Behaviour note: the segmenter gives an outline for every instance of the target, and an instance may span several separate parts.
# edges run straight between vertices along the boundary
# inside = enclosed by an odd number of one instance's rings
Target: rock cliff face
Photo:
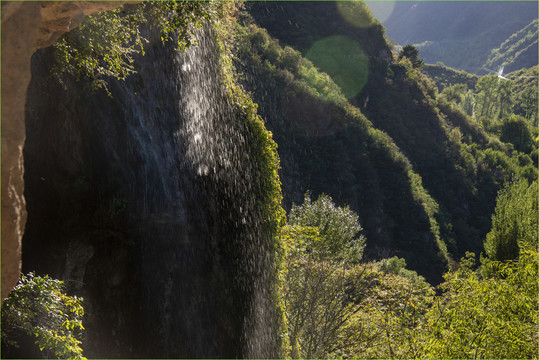
[[[86,336],[83,346],[86,357],[226,357],[279,357],[278,321],[272,298],[273,235],[266,225],[260,194],[268,189],[267,179],[260,172],[264,149],[257,132],[223,85],[218,49],[211,31],[207,29],[197,35],[199,45],[182,54],[158,41],[149,45],[144,56],[136,60],[138,74],[124,82],[108,81],[112,98],[103,92],[91,93],[88,84],[66,80],[65,89],[47,77],[52,57],[50,48],[34,54],[26,111],[27,140],[24,150],[28,220],[23,242],[23,270],[49,274],[65,281],[69,291],[85,298]]]
[[[21,241],[26,219],[25,201],[23,194],[24,187],[23,176],[23,159],[22,152],[25,134],[24,119],[24,108],[27,86],[30,79],[30,57],[37,48],[49,46],[57,40],[59,36],[77,26],[86,15],[119,7],[126,2],[119,1],[113,2],[15,2],[5,1],[1,3],[2,23],[2,57],[1,112],[2,124],[1,187],[2,209],[1,222],[2,244],[2,276],[1,299],[3,300],[18,280],[21,266]]]

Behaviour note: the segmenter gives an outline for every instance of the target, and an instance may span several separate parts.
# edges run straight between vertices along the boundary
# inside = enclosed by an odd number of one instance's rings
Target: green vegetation
[[[368,84],[361,99],[370,99],[365,111],[370,120],[389,133],[399,146],[416,165],[415,169],[422,178],[425,186],[440,206],[437,218],[440,229],[440,235],[444,239],[450,253],[457,257],[463,256],[466,251],[480,252],[482,240],[490,227],[489,215],[493,210],[495,195],[502,185],[514,175],[522,176],[532,181],[537,177],[537,170],[532,160],[536,146],[532,140],[536,131],[511,114],[513,109],[512,82],[490,76],[481,78],[474,89],[467,89],[463,83],[446,87],[439,96],[430,82],[408,65],[401,62],[395,69],[392,83]],[[478,117],[483,114],[481,122],[473,118],[473,113]]]
[[[487,235],[485,245],[485,252],[490,259],[501,261],[518,259],[521,247],[525,249],[536,249],[538,236],[538,198],[537,180],[528,186],[528,182],[522,179],[511,183],[499,192],[497,203],[492,223],[492,229]]]
[[[144,44],[149,41],[142,35],[144,31],[143,26],[158,27],[162,41],[176,41],[179,49],[185,49],[194,43],[193,31],[201,26],[203,20],[211,18],[211,8],[208,2],[190,1],[149,1],[133,6],[126,6],[110,11],[99,13],[89,16],[75,29],[67,33],[54,45],[57,63],[53,69],[54,76],[61,81],[62,77],[68,74],[72,75],[79,79],[86,77],[92,79],[92,85],[94,89],[103,88],[107,91],[106,82],[107,77],[125,80],[127,76],[135,72],[133,65],[134,61],[134,54],[144,54]]]
[[[511,96],[512,83],[508,81],[502,81],[497,76],[491,75],[486,75],[480,79],[476,85],[475,97],[476,107],[475,113],[478,118],[498,119],[496,118],[507,116],[511,109],[512,105],[510,96]]]
[[[259,3],[251,5],[250,31],[255,32],[254,21],[262,25],[281,42],[307,54],[313,45],[329,36],[328,27],[335,34],[347,36],[352,33],[369,57],[368,80],[361,92],[350,100],[371,123],[366,123],[375,130],[369,135],[377,139],[376,131],[381,130],[391,137],[391,148],[405,155],[407,170],[419,176],[422,191],[433,201],[419,200],[427,211],[431,231],[437,238],[438,257],[449,259],[448,253],[459,259],[468,251],[481,252],[484,237],[491,227],[490,215],[493,211],[497,191],[514,176],[525,177],[531,181],[538,177],[534,159],[535,144],[530,145],[525,131],[523,141],[511,134],[516,132],[500,125],[515,111],[527,112],[518,104],[523,96],[513,97],[511,82],[492,76],[479,78],[447,71],[453,79],[440,78],[440,82],[447,84],[440,95],[434,83],[421,73],[410,58],[420,62],[416,52],[406,55],[402,53],[398,62],[382,55],[390,46],[385,42],[382,30],[375,25],[365,28],[356,28],[338,16],[337,6],[326,4],[307,7],[301,4]],[[391,185],[372,187],[385,173],[383,169],[369,170],[376,153],[371,146],[363,149],[364,137],[352,133],[354,121],[307,98],[297,88],[306,89],[309,95],[347,109],[349,105],[341,99],[329,101],[312,90],[315,81],[306,82],[293,71],[290,77],[263,47],[250,52],[249,56],[258,57],[259,71],[256,64],[247,62],[243,71],[251,82],[245,82],[247,88],[254,89],[253,96],[279,144],[281,155],[294,170],[285,165],[281,173],[286,207],[308,189],[313,189],[314,194],[328,193],[340,203],[348,203],[359,215],[368,240],[375,238],[378,246],[394,248],[396,244],[386,240],[386,228],[405,230],[414,222],[403,217],[400,204],[387,209],[382,202],[388,196],[398,203],[406,202],[405,196],[387,191],[385,186],[402,188],[402,182],[393,180]],[[411,232],[403,235],[404,241],[396,241],[398,250],[415,248]],[[528,96],[530,120],[533,121],[533,86],[525,86]],[[265,35],[275,54],[279,54],[277,40]],[[412,269],[419,270],[410,256],[400,253]],[[327,79],[312,68],[310,78]],[[308,66],[304,59],[299,59],[297,67]],[[276,87],[280,89],[281,96],[271,97]],[[372,249],[367,240],[366,254],[372,255]],[[416,183],[414,175],[407,175],[410,184]],[[502,5],[488,10],[498,14]],[[377,209],[383,209],[385,217],[378,216]],[[312,66],[322,68],[313,57]],[[347,128],[346,140],[339,132]],[[367,155],[358,163],[358,153]],[[298,172],[304,175],[300,180],[293,176]],[[327,28],[313,25],[327,22]],[[529,128],[533,140],[535,129]],[[516,79],[513,87],[524,79]],[[377,228],[383,229],[379,234],[373,231]],[[339,94],[328,86],[332,94]]]
[[[285,249],[280,236],[281,228],[286,224],[285,212],[281,205],[282,201],[281,184],[278,172],[280,162],[276,143],[271,132],[267,130],[263,120],[257,112],[258,107],[238,83],[238,72],[232,60],[232,52],[235,45],[231,36],[237,16],[238,4],[222,2],[216,4],[217,19],[214,23],[215,35],[219,53],[220,67],[220,80],[226,90],[223,102],[232,106],[232,120],[228,128],[229,136],[222,136],[225,141],[224,148],[230,148],[230,153],[234,152],[236,145],[234,140],[246,144],[249,161],[237,160],[241,168],[234,178],[223,180],[218,177],[215,180],[218,198],[229,204],[227,218],[233,219],[248,218],[246,227],[253,226],[249,231],[239,228],[240,239],[234,239],[235,245],[232,250],[236,258],[238,288],[234,288],[236,298],[239,303],[251,299],[253,289],[248,286],[263,286],[270,301],[267,309],[270,313],[266,324],[276,336],[273,344],[282,358],[289,350],[290,344],[287,335],[287,322],[282,291],[285,271],[284,266]],[[267,256],[253,268],[252,260],[239,247],[250,250],[253,254],[266,254]],[[241,210],[245,203],[253,205],[248,216]],[[253,279],[253,275],[247,271],[258,271],[263,279]],[[246,301],[247,312],[253,304]],[[247,277],[251,277],[251,283],[243,283]],[[254,174],[254,179],[243,175]],[[253,233],[257,239],[253,241]]]
[[[375,342],[385,343],[386,339],[385,335],[370,327],[375,325],[372,321],[375,316],[369,316],[378,300],[401,314],[407,313],[403,308],[393,309],[402,290],[406,287],[407,299],[430,288],[416,273],[404,269],[404,261],[397,258],[378,264],[357,264],[357,259],[350,261],[342,256],[342,251],[327,251],[338,239],[341,249],[343,243],[348,244],[347,248],[354,248],[352,239],[360,228],[356,215],[347,208],[336,207],[328,195],[322,195],[312,203],[307,193],[303,206],[294,206],[290,214],[290,225],[283,229],[283,237],[286,249],[286,284],[284,293],[288,319],[293,358],[336,358],[353,356],[359,348],[372,355],[378,347]],[[410,292],[412,281],[392,275],[397,272],[415,275],[414,282],[416,289]],[[395,299],[388,296],[387,290],[397,293]],[[392,287],[404,283],[397,290]],[[378,306],[379,309],[388,309],[383,306]],[[384,298],[379,297],[384,292]]]
[[[315,63],[319,69],[329,75],[341,89],[343,93],[347,98],[351,98],[357,94],[363,87],[367,81],[368,73],[368,57],[356,41],[342,36],[336,35],[321,40],[315,43],[304,56]]]
[[[492,69],[497,68],[500,66],[505,66],[509,69],[514,70],[529,66],[535,61],[537,61],[538,27],[538,20],[534,19],[526,26],[509,37],[498,47],[492,50],[484,66]]]
[[[313,67],[323,68],[314,58],[307,62],[293,48],[307,53],[312,45],[326,37],[325,29],[309,28],[312,24],[329,23],[335,33],[350,31],[348,23],[337,27],[330,5],[303,7],[299,4],[256,4],[251,13],[267,30],[257,28],[246,15],[246,27],[239,27],[237,55],[242,82],[260,106],[260,112],[275,135],[283,164],[281,172],[286,207],[299,199],[307,189],[313,189],[313,194],[329,194],[339,204],[348,204],[357,214],[367,239],[364,259],[358,264],[329,261],[311,256],[314,248],[325,241],[316,222],[291,222],[283,234],[288,251],[285,293],[293,357],[374,358],[530,357],[537,348],[537,283],[537,253],[527,247],[509,261],[483,257],[479,266],[469,251],[481,254],[489,230],[497,234],[500,220],[506,230],[509,220],[497,215],[491,220],[498,191],[515,176],[528,185],[537,179],[535,134],[532,122],[515,115],[520,99],[513,97],[515,84],[493,76],[480,78],[451,72],[452,80],[440,77],[441,91],[419,71],[420,59],[412,53],[392,62],[370,51],[368,81],[359,94],[346,102],[332,83],[334,75],[327,76]],[[421,204],[423,222],[436,240],[423,242],[414,237],[421,226],[405,215],[414,211],[410,204]],[[420,274],[433,283],[432,274],[440,263],[454,265],[437,289],[426,283]],[[524,201],[531,205],[520,205],[528,214],[538,214],[529,195]],[[423,268],[413,261],[418,258],[437,259]],[[372,42],[362,39],[359,45],[367,49]],[[407,187],[400,180],[402,171],[406,171]],[[367,30],[358,28],[357,33],[360,39]],[[509,299],[516,298],[514,308]],[[393,174],[384,171],[391,166]],[[287,45],[285,52],[279,41]]]
[[[286,325],[281,295],[278,288],[282,277],[282,246],[278,235],[285,220],[278,173],[279,161],[276,145],[257,112],[257,106],[236,81],[236,73],[231,60],[229,30],[235,19],[237,4],[226,2],[181,2],[148,2],[89,17],[77,30],[66,35],[56,48],[58,77],[71,77],[83,84],[89,79],[95,87],[106,87],[109,80],[124,80],[135,71],[136,54],[142,55],[147,38],[152,37],[152,46],[158,46],[160,41],[174,41],[180,51],[194,44],[193,30],[204,25],[211,53],[219,67],[214,69],[215,104],[220,132],[220,150],[237,158],[216,157],[218,173],[209,174],[207,179],[199,183],[213,195],[208,198],[219,199],[219,206],[212,213],[212,221],[222,221],[217,228],[227,228],[227,233],[211,235],[217,237],[222,236],[224,245],[219,248],[220,256],[226,257],[226,267],[232,270],[222,276],[230,281],[232,298],[225,301],[234,304],[234,309],[245,316],[231,319],[238,338],[258,321],[263,321],[271,334],[286,334]],[[262,320],[249,317],[256,291],[264,292],[266,318]],[[113,196],[109,203],[107,214],[116,219],[127,206],[120,197]],[[288,346],[286,336],[275,336],[275,348],[284,352]],[[245,318],[252,322],[246,324]]]
[[[424,65],[424,61],[419,58],[419,52],[415,46],[409,44],[405,46],[404,46],[400,52],[399,53],[399,59],[406,58],[411,62],[413,67],[416,68],[420,68]]]
[[[26,336],[32,338],[39,349],[41,356],[69,359],[83,359],[81,344],[83,327],[82,322],[84,311],[82,305],[82,299],[75,296],[69,296],[65,294],[63,282],[49,278],[36,276],[32,272],[27,275],[21,275],[19,282],[2,304],[1,314],[2,326],[2,349],[19,348],[18,340]]]
[[[417,274],[417,272],[410,270],[406,268],[406,260],[395,256],[393,257],[384,259],[377,263],[380,267],[381,271],[386,273],[396,275],[409,279],[412,283],[421,284],[425,282],[425,279]]]
[[[461,260],[460,270],[446,276],[446,281],[442,287],[444,293],[428,311],[420,336],[425,344],[425,358],[511,358],[533,358],[537,356],[537,290],[537,249],[529,249],[522,252],[517,260],[512,262],[500,262],[486,259],[477,271],[472,270],[474,264],[473,253]]]
[[[498,131],[500,140],[508,144],[512,144],[517,151],[528,154],[534,149],[536,135],[537,133],[536,129],[534,130],[526,119],[516,115],[512,115],[507,118],[502,120]]]
[[[451,79],[438,79],[441,91],[420,71],[424,65],[415,46],[406,46],[396,58],[379,54],[389,49],[381,28],[361,2],[340,9],[324,2],[325,15],[293,3],[252,5],[254,14],[281,6],[291,24],[312,24],[288,35],[279,16],[267,19],[273,32],[283,37],[284,48],[246,13],[236,14],[236,5],[187,2],[146,3],[91,17],[76,31],[65,36],[56,49],[69,75],[92,78],[96,87],[106,87],[107,76],[123,79],[134,72],[132,54],[143,53],[145,40],[140,25],[159,26],[162,41],[175,40],[180,50],[192,44],[191,30],[216,13],[212,29],[220,61],[219,85],[223,85],[222,103],[230,108],[219,121],[228,121],[222,149],[234,148],[242,141],[249,159],[238,164],[238,173],[256,176],[227,178],[213,175],[211,194],[220,201],[219,210],[235,222],[228,251],[238,276],[234,279],[233,300],[239,307],[250,307],[252,286],[264,286],[272,302],[269,326],[284,357],[309,358],[529,358],[537,356],[537,126],[531,84],[515,84],[491,75],[477,78],[451,73]],[[61,281],[27,275],[2,306],[2,341],[11,347],[19,334],[32,336],[41,351],[62,358],[81,358],[82,300],[64,294]],[[336,37],[328,37],[339,11],[352,14],[361,9],[361,27],[350,20]],[[109,205],[109,218],[118,217],[127,205],[121,197],[113,197]],[[266,262],[253,265],[249,254],[267,254]],[[281,180],[289,213],[287,226],[282,204]],[[363,67],[345,72],[337,71],[359,60]],[[330,54],[347,52],[342,62],[332,63]],[[341,35],[351,29],[358,32],[357,42]],[[346,82],[351,78],[362,78],[358,89]],[[516,100],[513,90],[520,85],[521,98]],[[246,212],[237,204],[250,204]],[[241,24],[233,23],[236,16],[242,18]],[[261,277],[253,280],[251,271]]]
[[[363,250],[365,243],[365,238],[361,235],[356,238],[356,236],[362,229],[358,221],[358,216],[347,207],[342,208],[335,205],[330,197],[324,194],[320,195],[316,201],[312,202],[308,192],[301,206],[293,205],[289,215],[289,224],[305,227],[315,227],[319,229],[319,235],[322,242],[312,242],[310,252],[312,252],[311,256],[323,259],[337,259],[347,262],[356,263],[361,259]]]
[[[438,88],[439,92],[441,92],[447,87],[454,85],[463,84],[469,89],[475,89],[475,86],[478,80],[478,76],[464,71],[453,69],[444,65],[443,63],[439,62],[434,65],[430,64],[425,64],[422,69],[423,73],[433,80]]]
[[[460,262],[458,270],[448,272],[436,290],[414,272],[405,268],[405,260],[395,257],[380,261],[354,265],[328,258],[320,259],[312,249],[325,240],[317,227],[291,225],[283,228],[283,237],[286,249],[286,278],[285,295],[293,358],[533,358],[537,351],[538,254],[537,249],[537,183],[528,189],[525,182],[517,182],[500,193],[496,213],[502,215],[495,222],[492,232],[496,232],[500,224],[525,223],[525,229],[533,229],[530,234],[512,232],[511,236],[522,248],[510,262],[481,257],[481,265],[477,267],[474,253],[468,253]],[[517,199],[522,203],[521,191],[528,192],[523,206],[517,207]],[[511,210],[507,204],[507,192],[512,193]],[[489,241],[485,245],[488,254]]]
[[[485,118],[489,121],[508,116],[512,113],[525,117],[533,126],[537,128],[537,66],[513,72],[505,75],[509,80],[500,79],[492,75],[480,77],[461,71],[454,70],[441,65],[425,65],[423,72],[434,80],[445,100],[458,104],[470,117]]]
[[[512,99],[513,101],[513,112],[526,118],[530,122],[533,127],[537,128],[538,124],[538,119],[537,115],[538,107],[538,65],[527,69],[523,69],[507,74],[506,76],[513,81],[513,89],[512,87],[513,95]]]
[[[416,174],[410,163],[387,134],[374,128],[357,107],[353,107],[328,75],[318,71],[311,62],[289,47],[284,48],[263,29],[252,25],[238,27],[236,38],[237,67],[240,73],[240,79],[245,89],[252,89],[252,97],[259,105],[259,111],[278,144],[283,166],[280,175],[283,185],[285,208],[290,209],[293,202],[300,203],[306,190],[312,189],[314,197],[323,193],[330,194],[337,204],[348,203],[353,211],[357,212],[367,238],[377,239],[371,242],[367,241],[365,252],[369,257],[380,258],[388,251],[397,251],[399,256],[405,258],[412,269],[416,270],[434,282],[440,281],[449,261],[445,245],[439,236],[439,227],[435,219],[438,205],[425,190],[420,176]]]
[[[346,267],[335,257],[320,258],[314,249],[318,248],[320,243],[331,242],[320,234],[317,227],[303,227],[295,225],[283,228],[283,238],[286,248],[286,272],[284,292],[284,296],[289,328],[290,342],[292,346],[291,353],[292,358],[325,358],[332,352],[343,332],[344,328],[355,312],[355,307],[347,292],[354,280],[354,271]]]

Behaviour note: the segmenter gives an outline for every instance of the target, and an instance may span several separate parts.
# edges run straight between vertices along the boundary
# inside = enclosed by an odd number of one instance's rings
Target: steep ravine
[[[147,48],[145,56],[136,60],[137,74],[122,82],[109,80],[110,98],[102,90],[92,94],[87,83],[66,79],[65,88],[48,78],[52,57],[50,48],[34,54],[26,111],[27,138],[24,150],[28,219],[23,242],[23,270],[49,274],[65,281],[70,292],[85,297],[85,354],[88,358],[111,357],[146,357],[279,358],[278,314],[272,297],[274,293],[275,221],[267,212],[269,195],[277,189],[265,169],[272,166],[267,148],[271,141],[265,131],[225,88],[223,81],[219,50],[212,30],[207,28],[197,34],[198,46],[188,49],[185,54],[154,40]]]

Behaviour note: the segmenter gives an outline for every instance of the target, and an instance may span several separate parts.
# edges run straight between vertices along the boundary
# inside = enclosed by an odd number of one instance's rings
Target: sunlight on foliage
[[[477,272],[472,270],[474,263],[473,254],[469,254],[461,263],[461,267],[457,272],[447,275],[443,286],[444,294],[427,313],[427,331],[422,335],[426,344],[425,352],[428,357],[443,358],[535,358],[537,354],[537,250],[527,250],[522,252],[518,260],[513,262],[503,262],[484,260],[482,266],[488,277],[483,277]]]
[[[147,24],[158,29],[162,41],[177,41],[177,50],[183,50],[195,43],[193,31],[201,26],[204,19],[209,19],[211,15],[211,2],[193,1],[152,1],[134,5],[127,5],[121,8],[88,16],[78,27],[67,33],[54,45],[57,64],[53,69],[53,73],[59,81],[68,73],[79,79],[86,77],[92,79],[92,85],[93,89],[104,88],[108,93],[106,78],[111,77],[121,80],[134,73],[134,56],[138,54],[144,55],[144,44],[148,43],[147,34],[143,35],[143,26]]]
[[[330,197],[324,194],[320,195],[316,201],[311,201],[310,193],[306,193],[303,204],[299,206],[295,205],[292,208],[289,215],[289,223],[293,225],[315,227],[319,229],[320,241],[313,241],[311,244],[313,254],[310,256],[315,256],[321,259],[338,259],[350,263],[358,262],[361,258],[366,239],[362,235],[356,236],[363,229],[358,221],[358,215],[347,207],[339,207],[335,205]]]
[[[360,287],[356,280],[361,279],[359,267],[349,268],[335,258],[320,258],[315,249],[324,241],[317,228],[295,225],[284,227],[282,235],[284,244],[287,250],[285,263],[286,271],[285,284],[283,293],[284,297],[288,321],[290,342],[292,346],[292,357],[297,358],[321,358],[328,357],[334,350],[343,328],[353,316],[357,309],[351,289]]]
[[[537,182],[528,185],[527,181],[523,179],[514,181],[501,190],[498,196],[495,212],[492,218],[492,229],[487,235],[485,243],[485,251],[489,258],[500,261],[507,260],[513,260],[518,258],[521,245],[532,249],[537,247],[538,227],[538,202],[537,197],[538,193]]]
[[[82,305],[82,299],[75,296],[71,297],[64,293],[64,286],[62,281],[52,279],[47,276],[43,277],[35,276],[32,272],[27,275],[21,275],[19,282],[2,305],[2,341],[7,343],[11,346],[18,347],[17,338],[22,334],[34,337],[36,344],[43,353],[59,358],[70,359],[83,359],[81,346],[81,333],[84,328],[82,324],[82,319],[84,312]]]
[[[368,28],[380,22],[374,18],[373,14],[370,9],[364,1],[340,1],[336,3],[338,12],[343,19],[349,24],[357,28]]]

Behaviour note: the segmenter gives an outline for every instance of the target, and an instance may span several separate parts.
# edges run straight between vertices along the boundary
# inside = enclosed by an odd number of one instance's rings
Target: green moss
[[[274,314],[273,323],[268,325],[277,332],[277,346],[280,350],[279,357],[288,357],[290,352],[290,346],[287,334],[287,325],[282,294],[284,283],[284,269],[283,264],[285,251],[280,235],[281,229],[284,225],[286,220],[282,202],[281,184],[278,172],[280,164],[276,143],[273,139],[272,133],[266,129],[263,119],[257,113],[258,107],[237,82],[238,72],[232,61],[232,46],[234,45],[228,35],[232,29],[234,17],[234,9],[232,4],[228,5],[224,4],[221,9],[222,13],[229,14],[229,18],[221,17],[223,21],[215,23],[215,28],[220,35],[217,39],[220,55],[221,71],[223,84],[227,90],[227,97],[237,110],[239,119],[246,125],[246,133],[249,137],[249,143],[250,164],[254,167],[253,174],[257,179],[251,183],[251,197],[255,199],[261,218],[261,235],[270,240],[265,249],[257,249],[256,251],[266,251],[270,254],[269,284],[267,284],[270,293]],[[267,43],[264,35],[253,39],[258,45],[264,47]]]

